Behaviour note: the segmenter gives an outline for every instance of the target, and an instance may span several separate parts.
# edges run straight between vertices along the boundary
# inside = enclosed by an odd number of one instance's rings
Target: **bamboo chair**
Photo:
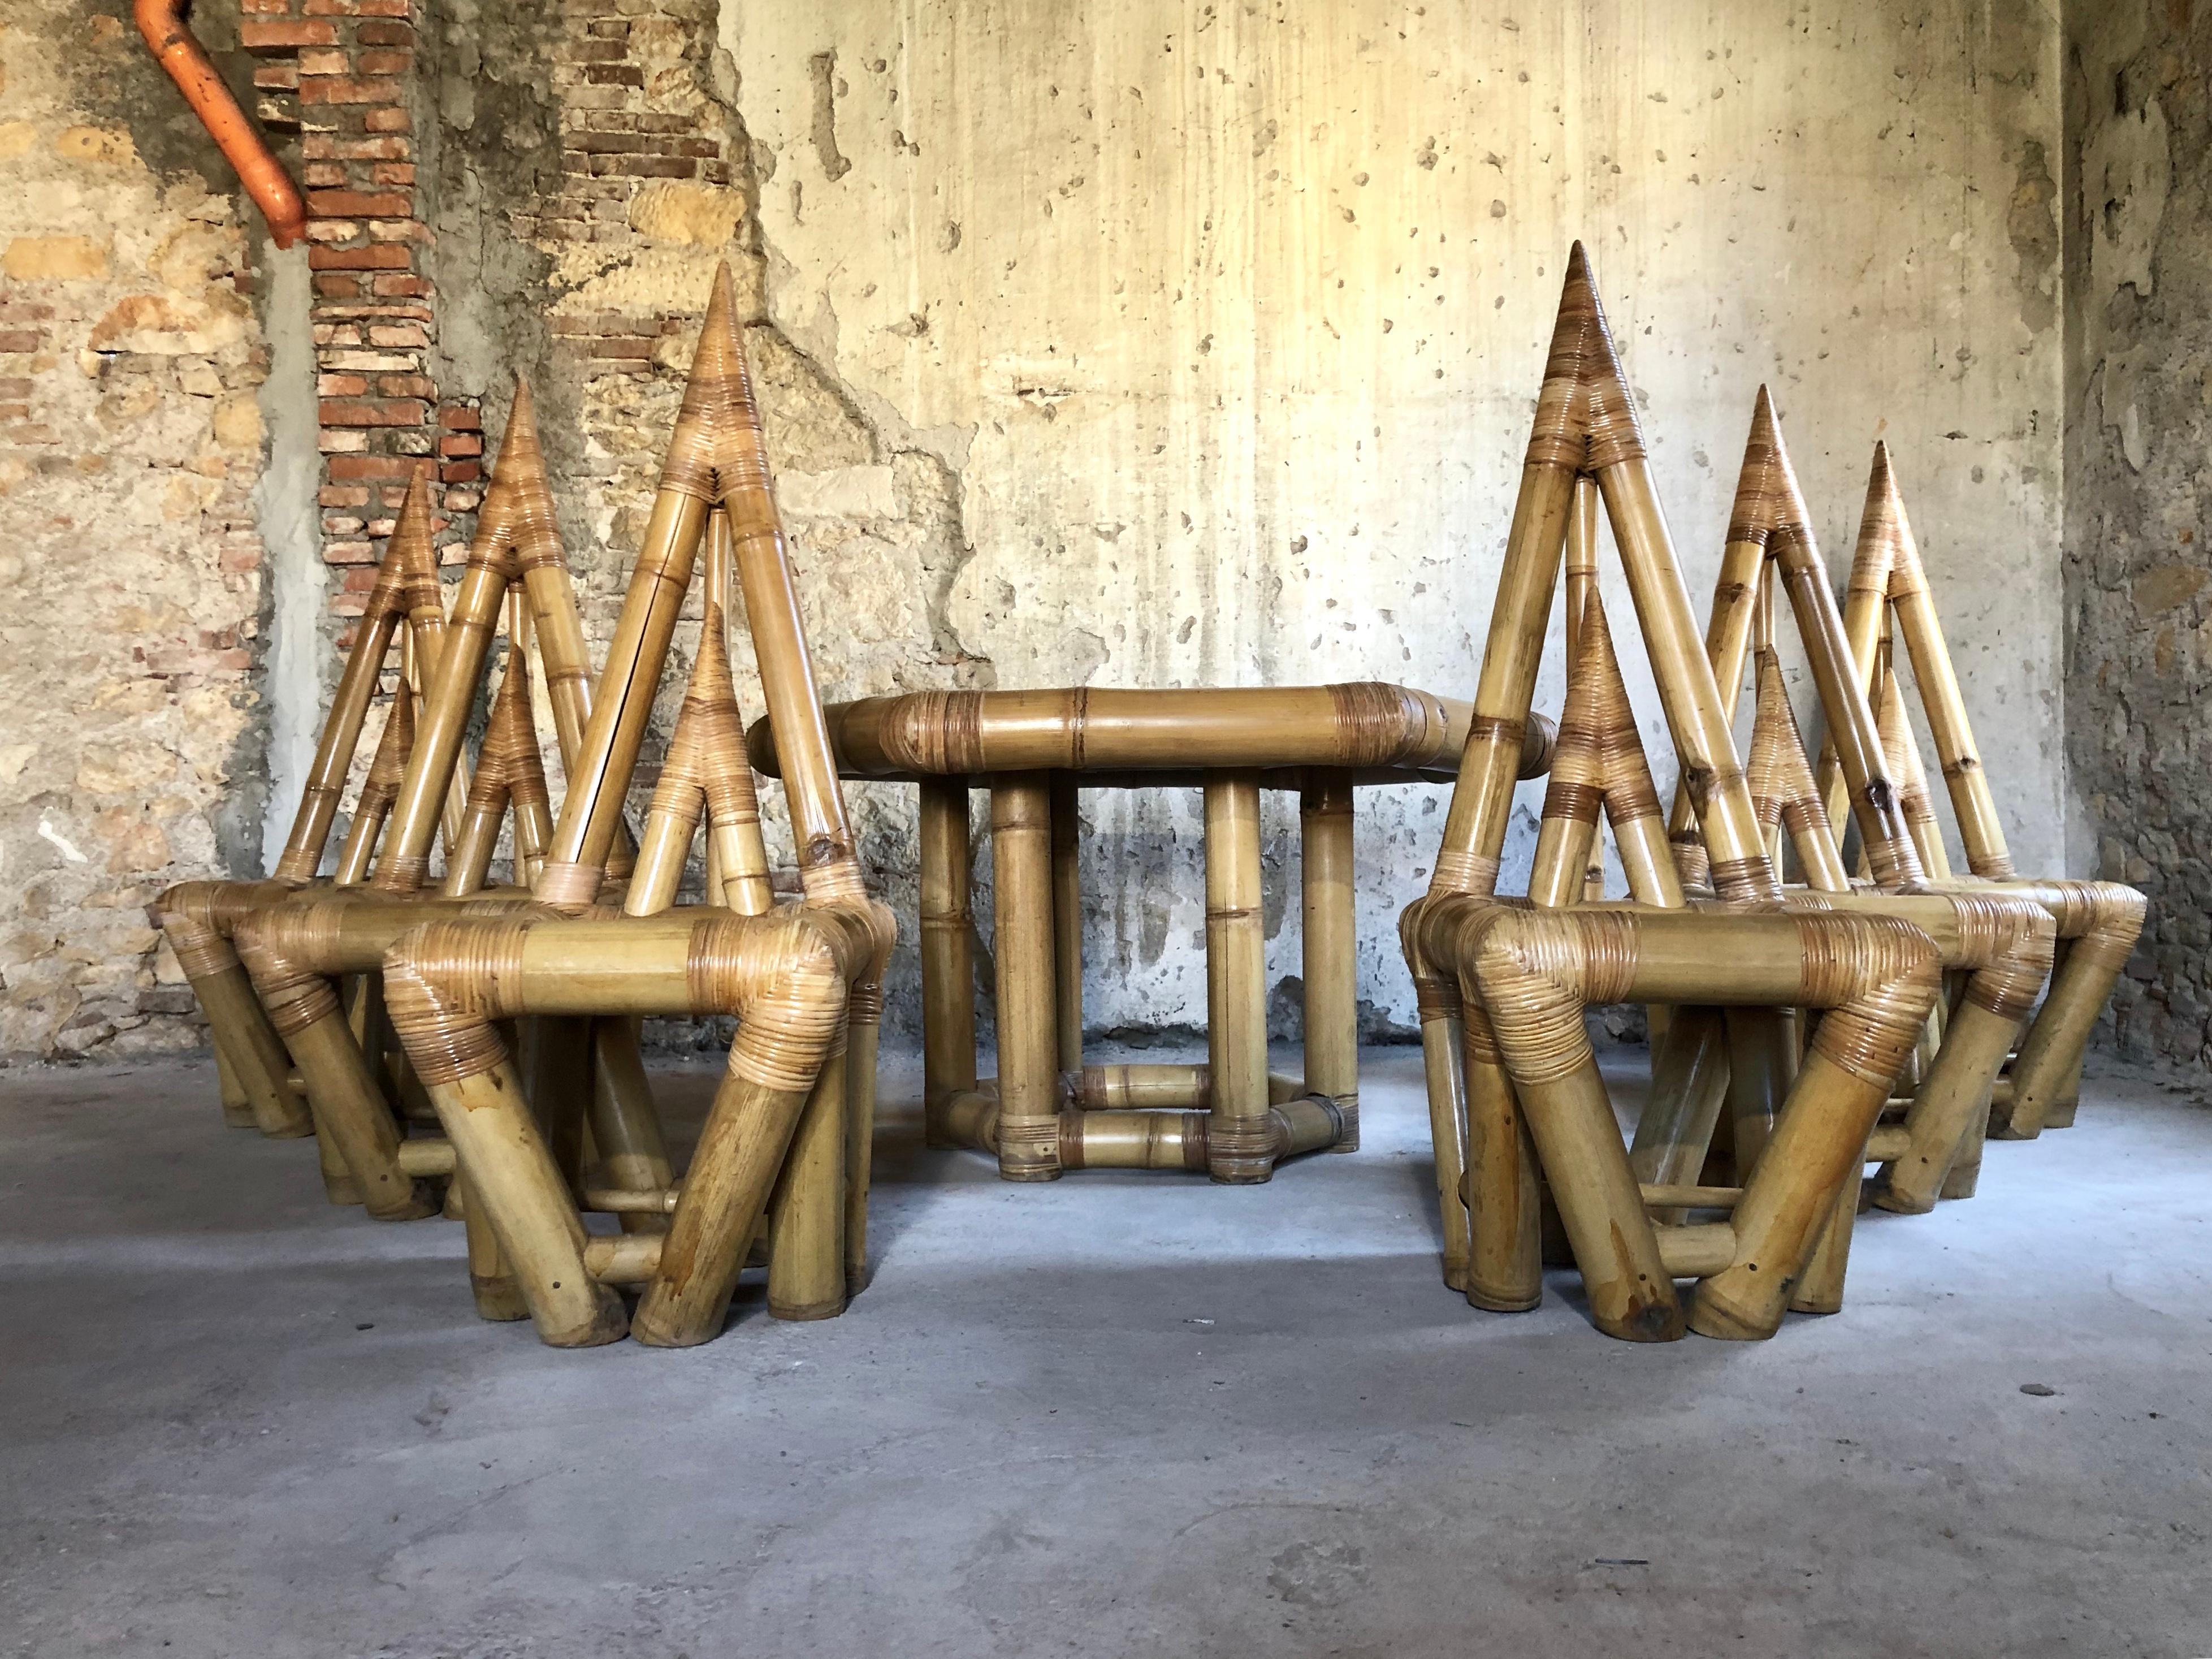
[[[2008,1073],[1996,1085],[1995,1132],[2007,1139],[2033,1139],[2045,1127],[2069,1127],[2075,1118],[2087,1045],[2144,925],[2148,901],[2134,889],[2112,882],[2021,878],[2015,872],[1887,447],[1877,441],[1844,611],[1844,629],[1867,692],[1897,711],[1891,718],[1900,759],[1919,766],[1891,661],[1893,637],[1904,640],[1976,891],[1990,883],[2031,897],[2051,911],[2057,925],[2058,964]],[[1913,814],[1926,863],[1941,877],[1949,872],[1932,809],[1923,791],[1924,810]],[[1820,779],[1831,824],[1840,823],[1841,772],[1831,744],[1823,746]]]
[[[1200,1171],[1222,1182],[1265,1182],[1280,1160],[1312,1151],[1356,1151],[1358,1139],[1357,973],[1352,854],[1354,787],[1416,781],[1443,781],[1468,731],[1469,708],[1395,685],[1370,683],[1323,687],[1164,690],[1103,689],[907,694],[831,706],[825,714],[842,776],[920,785],[926,1125],[928,1145],[988,1152],[1006,1180],[1048,1181],[1068,1170],[1108,1168]],[[1079,789],[1198,787],[1205,795],[1208,1062],[1202,1066],[1084,1064],[1077,799]],[[1259,806],[1261,788],[1297,791],[1301,802],[1304,1048],[1302,1076],[1268,1073]],[[970,892],[970,791],[988,787],[994,864],[999,1077],[978,1079]],[[1520,759],[1528,776],[1549,762],[1549,723],[1530,726]],[[754,765],[774,776],[780,764],[772,732],[757,723],[750,737]]]
[[[313,882],[325,852],[373,698],[388,659],[398,657],[398,684],[364,792],[365,805],[341,854],[339,879],[360,879],[385,812],[384,794],[412,750],[414,708],[428,664],[432,670],[441,657],[446,616],[431,544],[427,496],[410,488],[368,596],[288,839],[271,878],[261,882],[191,881],[167,889],[149,908],[149,918],[164,933],[210,1024],[217,1060],[225,1121],[287,1139],[314,1133],[315,1123],[303,1091],[294,1084],[284,1046],[261,1009],[230,940],[237,923],[262,908],[285,901]]]
[[[383,963],[392,1020],[447,1131],[470,1197],[543,1340],[556,1346],[595,1346],[630,1335],[653,1346],[692,1346],[715,1335],[763,1218],[769,1228],[769,1309],[782,1318],[827,1317],[839,1312],[866,1268],[866,1149],[872,1126],[881,973],[894,936],[889,912],[867,897],[835,775],[725,267],[718,274],[659,489],[536,892],[538,902],[522,913],[432,921],[393,943]],[[698,803],[716,812],[719,762],[702,773],[684,756],[705,754],[704,713],[678,727],[674,782],[665,774],[622,915],[595,904],[656,685],[710,513],[727,513],[734,563],[769,712],[791,768],[786,783],[805,899],[754,914],[721,908],[651,912],[673,889]],[[725,1078],[684,1179],[621,1200],[666,1215],[665,1231],[587,1236],[581,1208],[531,1107],[501,1024],[536,1016],[623,1019],[655,1013],[733,1015],[739,1024]],[[732,863],[733,848],[719,855],[726,896],[755,903],[765,896],[765,861]],[[642,1285],[635,1315],[626,1314],[617,1285]],[[734,713],[716,720],[725,743],[737,731]]]
[[[1401,921],[1410,966],[1433,1017],[1423,1019],[1434,1119],[1463,1114],[1469,1236],[1464,1279],[1470,1301],[1523,1308],[1540,1296],[1537,1176],[1542,1170],[1599,1329],[1629,1340],[1672,1340],[1688,1329],[1739,1340],[1773,1334],[1825,1237],[1895,1078],[1941,990],[1937,950],[1923,931],[1894,916],[1785,906],[1652,483],[1637,421],[1581,246],[1571,252],[1460,771],[1431,890]],[[1684,903],[1670,860],[1646,857],[1651,886],[1637,904],[1530,908],[1495,895],[1522,742],[1582,477],[1591,478],[1612,526],[1704,841],[1717,899],[1699,908]],[[1739,1188],[1649,1187],[1638,1182],[1583,1026],[1589,1006],[1625,1000],[1705,1007],[1824,1010],[1762,1147]],[[1647,848],[1663,822],[1646,777],[1641,792],[1601,770],[1603,803],[1635,801],[1611,819],[1617,840]],[[1589,849],[1564,827],[1552,836],[1554,889],[1580,895]],[[1578,666],[1594,678],[1607,660],[1594,591],[1585,591]],[[1654,1214],[1725,1208],[1727,1221],[1670,1225]],[[1589,766],[1579,764],[1553,787],[1588,787]],[[1697,1281],[1686,1313],[1674,1279]],[[1440,1136],[1440,1166],[1458,1149]]]

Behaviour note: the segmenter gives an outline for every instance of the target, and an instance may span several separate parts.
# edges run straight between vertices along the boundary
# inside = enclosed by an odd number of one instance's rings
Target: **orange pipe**
[[[182,16],[187,0],[136,0],[134,17],[148,46],[237,173],[246,192],[263,214],[278,248],[290,248],[302,238],[306,216],[302,198],[293,179],[245,115]]]

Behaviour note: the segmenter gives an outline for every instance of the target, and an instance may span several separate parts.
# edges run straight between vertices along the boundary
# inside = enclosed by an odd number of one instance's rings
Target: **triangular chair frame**
[[[1713,1336],[1763,1338],[1777,1329],[1940,986],[1936,950],[1922,932],[1893,917],[1785,909],[1653,485],[1640,431],[1580,245],[1571,253],[1475,699],[1475,716],[1430,890],[1401,927],[1415,978],[1445,981],[1460,997],[1470,1172],[1489,1201],[1471,1206],[1469,1297],[1504,1291],[1503,1305],[1527,1305],[1526,1286],[1482,1283],[1493,1259],[1517,1267],[1533,1255],[1539,1158],[1601,1330],[1632,1340],[1670,1340],[1686,1328],[1676,1276],[1697,1279],[1686,1323]],[[1594,478],[1613,530],[1723,905],[1703,911],[1651,905],[1528,909],[1494,896],[1518,759],[1579,477]],[[1637,1181],[1583,1023],[1588,1006],[1620,1000],[1825,1010],[1769,1140],[1723,1224],[1656,1225],[1651,1211],[1686,1204],[1680,1194],[1646,1194]]]
[[[558,1346],[596,1346],[631,1334],[649,1345],[689,1346],[717,1334],[757,1227],[769,1222],[770,1312],[797,1319],[837,1314],[865,1268],[866,1166],[882,972],[894,935],[889,910],[867,897],[834,767],[770,482],[726,269],[719,272],[665,469],[532,907],[526,915],[431,921],[393,944],[383,963],[392,1018],[453,1144],[473,1213],[481,1209],[542,1340]],[[713,509],[727,513],[735,568],[784,772],[805,900],[753,915],[717,908],[620,916],[594,904],[659,674]],[[684,1179],[653,1194],[668,1217],[667,1231],[587,1238],[576,1199],[531,1109],[500,1024],[535,1015],[629,1018],[650,1014],[730,1015],[739,1022],[727,1069]],[[623,1283],[643,1286],[634,1316],[615,1291]],[[648,829],[646,853],[657,861],[663,839]]]

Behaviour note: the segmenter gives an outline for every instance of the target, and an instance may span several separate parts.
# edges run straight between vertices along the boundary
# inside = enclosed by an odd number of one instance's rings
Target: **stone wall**
[[[231,194],[228,173],[148,55],[124,5],[18,0],[0,18],[0,1056],[123,1055],[198,1043],[188,988],[143,915],[144,902],[171,879],[256,863],[264,800],[264,702],[254,672],[261,636],[263,550],[252,501],[264,444],[259,393],[269,361],[255,302],[258,223]]]
[[[285,822],[361,586],[409,470],[434,465],[449,560],[465,535],[518,371],[529,374],[593,644],[611,629],[715,263],[733,264],[825,695],[1003,684],[1243,684],[1379,678],[1467,693],[1566,242],[1592,244],[1696,596],[1707,592],[1754,387],[1772,384],[1835,568],[1845,559],[1873,439],[1893,445],[2022,864],[2081,869],[2096,855],[2067,809],[2066,697],[2152,755],[2144,688],[2199,648],[2179,623],[2203,603],[2114,487],[2094,556],[2081,528],[2062,613],[2060,403],[2067,395],[2057,184],[2062,33],[2025,0],[1948,0],[1902,13],[1733,0],[1690,15],[1657,0],[1534,0],[1507,17],[1476,5],[1122,9],[1111,26],[1060,6],[763,8],[741,0],[210,0],[193,20],[307,185],[312,224],[295,316],[252,212],[132,32],[120,0],[84,9],[31,0],[7,20],[0,168],[29,201],[1,255],[0,477],[27,532],[0,555],[16,605],[0,687],[25,715],[1,730],[0,920],[1,1054],[81,1053],[196,1040],[184,995],[137,917],[144,892],[185,874],[252,874]],[[1195,1025],[1203,1009],[1195,798],[1086,797],[1091,1024],[1132,1034]],[[1389,921],[1426,876],[1442,792],[1404,789],[1362,798],[1362,994],[1370,1034],[1411,1024]],[[2072,465],[2186,466],[2146,374],[2188,313],[2149,328],[2102,312],[2070,405],[2117,411]],[[911,791],[851,792],[873,878],[910,918],[915,865]],[[1294,814],[1268,804],[1269,950],[1282,1030],[1295,1029]],[[2094,119],[2080,53],[2064,160],[2151,178],[2148,115]],[[2078,283],[2141,263],[2143,193],[2114,218],[2075,194],[2078,220],[2115,245]],[[2187,855],[2184,827],[2148,816],[2103,844],[2118,871]],[[2125,824],[2143,768],[2075,745],[2107,824]],[[2094,592],[2176,613],[2126,650],[2107,647]],[[2160,58],[2159,26],[2075,27],[2090,57]],[[915,1018],[911,929],[890,987],[894,1032]],[[306,487],[297,532],[272,541],[271,497]],[[2109,683],[2062,677],[2062,623]],[[255,386],[296,331],[299,387]],[[1630,665],[1648,734],[1660,730],[1647,675]]]
[[[2152,902],[2148,924],[2115,1007],[2118,1034],[2126,1050],[2201,1063],[2212,1054],[2212,183],[2202,160],[2212,144],[2212,8],[2175,3],[2069,6],[2066,120],[2069,344],[2066,514],[2069,749],[2094,827],[2098,873],[2142,887]]]

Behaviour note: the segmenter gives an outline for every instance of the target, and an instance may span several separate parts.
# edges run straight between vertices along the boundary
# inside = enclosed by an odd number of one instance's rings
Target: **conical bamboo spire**
[[[404,674],[388,708],[385,728],[372,759],[340,856],[334,882],[342,887],[362,882],[368,872],[377,839],[387,818],[413,750],[415,738],[414,694]]]
[[[1778,657],[1771,647],[1763,647],[1755,653],[1755,713],[1748,773],[1754,804],[1763,825],[1771,829],[1778,825],[1790,835],[1809,886],[1817,891],[1848,891],[1848,878],[1826,817],[1785,686]]]

